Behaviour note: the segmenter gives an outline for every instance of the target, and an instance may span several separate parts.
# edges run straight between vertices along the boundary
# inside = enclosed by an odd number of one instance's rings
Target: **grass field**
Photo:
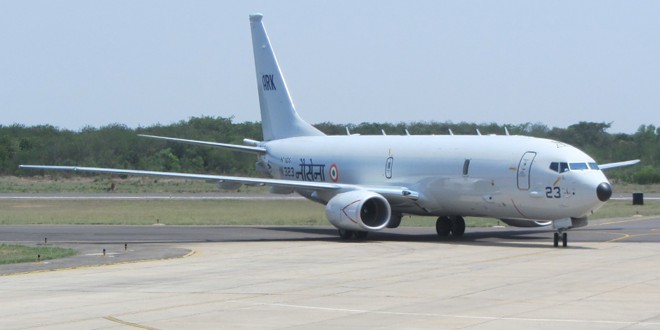
[[[209,200],[1,200],[0,205],[0,224],[93,224],[148,225],[156,223],[179,225],[328,225],[323,206],[306,200],[249,201]],[[94,178],[74,176],[66,179],[43,177],[26,178],[10,177],[0,178],[0,192],[9,193],[99,193],[106,192],[114,181],[116,193],[209,193],[222,194],[214,184],[202,181],[136,177],[129,177],[124,179],[108,176],[101,176]],[[620,201],[611,201],[591,218],[602,218],[623,217],[635,215],[660,215],[660,202],[649,201],[643,206],[632,206],[630,202]],[[616,193],[644,192],[651,193],[660,191],[660,185],[641,186],[620,184],[615,186]],[[433,226],[436,220],[432,217],[413,217],[404,217],[402,226]],[[468,218],[467,225],[475,227],[498,225],[500,221],[483,218]],[[241,187],[240,193],[264,193],[269,188],[259,187]]]
[[[76,251],[72,249],[55,247],[42,246],[38,247],[32,247],[17,245],[0,244],[0,264],[10,264],[28,262],[36,262],[39,256],[40,260],[48,260],[76,255]]]
[[[103,224],[126,225],[149,225],[157,223],[171,225],[300,225],[309,226],[328,225],[323,206],[306,200],[277,200],[271,201],[215,200],[0,200],[0,224]],[[622,217],[637,215],[660,215],[660,202],[648,201],[644,206],[633,206],[629,201],[610,201],[592,217],[592,219]],[[432,226],[436,223],[433,217],[413,217],[404,217],[402,226]],[[467,225],[472,227],[491,226],[499,224],[497,220],[482,218],[467,218]]]
[[[124,179],[107,175],[94,177],[73,176],[68,178],[52,177],[0,177],[0,192],[5,193],[106,193],[114,182],[116,193],[199,193],[220,192],[215,184],[199,180],[190,180],[148,177],[128,177]],[[267,188],[259,187],[243,187],[239,190],[244,192],[267,191]]]

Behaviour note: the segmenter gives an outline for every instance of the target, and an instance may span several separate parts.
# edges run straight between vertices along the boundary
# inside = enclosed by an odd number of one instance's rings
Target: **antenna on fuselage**
[[[479,129],[477,127],[476,131],[479,136],[481,136],[482,135]]]
[[[348,136],[358,136],[361,134],[352,134],[349,129],[347,125],[346,130],[346,132]]]
[[[448,130],[449,134],[453,136],[454,134],[451,128],[448,128]]]
[[[504,127],[505,133],[507,136],[510,136],[509,132],[506,126]]]
[[[404,129],[405,132],[407,136],[410,136],[411,135],[408,130],[409,129]]]
[[[382,135],[386,136],[387,135],[385,131],[383,130],[385,129],[381,129]]]

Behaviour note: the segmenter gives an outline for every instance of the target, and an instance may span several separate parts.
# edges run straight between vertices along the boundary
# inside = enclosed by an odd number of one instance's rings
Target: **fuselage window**
[[[589,163],[589,167],[593,170],[599,170],[598,164],[594,162],[590,162],[592,163]]]
[[[573,170],[588,170],[588,167],[586,163],[570,163],[570,169]]]
[[[564,162],[552,162],[549,168],[553,171],[560,173],[566,172],[570,170],[571,169],[587,169],[586,164],[582,163],[571,163],[569,169],[569,164]],[[584,168],[577,168],[581,166],[584,166]]]
[[[557,162],[553,162],[550,164],[550,168],[552,171],[559,172],[559,163]]]

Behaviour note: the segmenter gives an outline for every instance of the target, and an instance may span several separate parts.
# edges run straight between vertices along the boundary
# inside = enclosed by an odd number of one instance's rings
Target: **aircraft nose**
[[[609,200],[612,194],[612,188],[610,184],[606,182],[604,182],[598,185],[596,190],[597,196],[600,201],[605,202]]]

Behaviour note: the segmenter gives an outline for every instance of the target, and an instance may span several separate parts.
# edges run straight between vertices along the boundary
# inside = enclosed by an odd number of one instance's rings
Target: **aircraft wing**
[[[320,190],[335,190],[339,192],[363,189],[381,194],[388,199],[395,198],[403,198],[411,200],[415,200],[419,197],[418,193],[403,187],[373,187],[357,185],[323,182],[311,182],[288,180],[274,179],[215,175],[169,172],[135,170],[89,167],[67,166],[29,165],[20,165],[19,168],[28,169],[54,170],[117,174],[155,176],[190,179],[203,180],[212,180],[220,182],[230,182],[251,185],[270,186],[285,187],[295,189]]]
[[[634,165],[640,162],[640,161],[641,160],[637,159],[635,160],[631,160],[619,162],[604,164],[599,165],[599,169],[604,170],[621,167]]]
[[[252,153],[265,154],[267,149],[263,148],[254,146],[247,146],[230,144],[213,142],[184,139],[169,137],[139,134],[138,136],[156,139],[178,142],[191,144],[208,146],[215,147],[224,148],[236,151],[248,152]]]

